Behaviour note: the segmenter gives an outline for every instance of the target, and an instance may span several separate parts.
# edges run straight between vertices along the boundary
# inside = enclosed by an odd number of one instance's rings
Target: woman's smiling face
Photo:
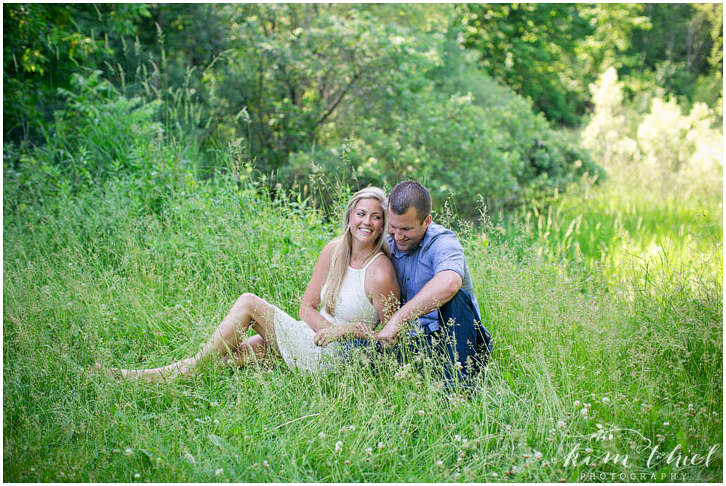
[[[357,240],[363,243],[374,242],[382,234],[384,217],[383,210],[378,200],[371,198],[365,198],[358,201],[350,216],[349,228],[353,239]]]

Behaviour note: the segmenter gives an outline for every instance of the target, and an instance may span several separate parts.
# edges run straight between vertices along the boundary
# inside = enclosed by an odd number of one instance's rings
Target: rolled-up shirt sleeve
[[[429,250],[432,257],[433,271],[434,275],[442,271],[451,270],[459,274],[463,281],[465,278],[465,266],[466,266],[463,248],[454,235],[441,235],[432,242]]]

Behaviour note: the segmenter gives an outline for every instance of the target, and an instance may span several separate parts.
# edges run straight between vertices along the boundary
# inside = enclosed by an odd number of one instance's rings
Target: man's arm
[[[396,343],[398,333],[404,324],[412,320],[425,315],[448,302],[453,298],[462,286],[462,277],[454,270],[445,270],[438,273],[410,300],[397,312],[393,315],[386,325],[378,334],[378,339],[386,346],[391,346]]]

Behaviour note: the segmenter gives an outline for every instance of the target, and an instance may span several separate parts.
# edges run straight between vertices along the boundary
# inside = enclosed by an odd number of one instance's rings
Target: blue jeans
[[[435,371],[444,381],[445,389],[461,387],[473,388],[475,378],[482,367],[486,364],[493,349],[490,334],[481,323],[481,319],[468,293],[460,289],[451,300],[439,308],[439,322],[440,330],[429,333],[422,333],[411,338],[402,339],[400,343],[390,350],[383,350],[381,344],[363,340],[352,340],[345,344],[345,348],[367,347],[374,345],[379,352],[394,352],[400,362],[410,362],[412,355],[422,354],[431,357],[436,364]]]
[[[439,308],[439,322],[440,330],[413,338],[415,349],[444,358],[440,363],[439,372],[444,380],[446,388],[460,386],[469,387],[473,386],[473,380],[483,366],[487,363],[489,356],[493,349],[490,334],[482,324],[481,319],[474,305],[470,296],[465,290],[461,289],[451,300]]]

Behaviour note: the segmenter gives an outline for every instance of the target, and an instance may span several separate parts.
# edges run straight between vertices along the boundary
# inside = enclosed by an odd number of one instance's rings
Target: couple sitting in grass
[[[296,320],[275,306],[250,293],[241,295],[208,341],[195,356],[159,368],[135,370],[113,369],[111,374],[120,378],[160,380],[191,374],[197,366],[211,356],[220,356],[227,364],[242,366],[261,358],[281,356],[290,368],[315,372],[330,367],[343,356],[343,340],[357,347],[378,341],[379,348],[393,348],[401,359],[405,354],[398,339],[404,332],[411,337],[410,343],[414,351],[442,356],[445,365],[442,372],[447,385],[469,383],[491,352],[490,336],[480,321],[480,315],[462,248],[453,232],[432,222],[430,196],[425,186],[413,181],[400,182],[392,191],[387,202],[382,189],[369,187],[357,192],[347,205],[343,219],[343,235],[329,242],[321,252],[299,308],[300,320]],[[250,326],[257,334],[247,338]]]

